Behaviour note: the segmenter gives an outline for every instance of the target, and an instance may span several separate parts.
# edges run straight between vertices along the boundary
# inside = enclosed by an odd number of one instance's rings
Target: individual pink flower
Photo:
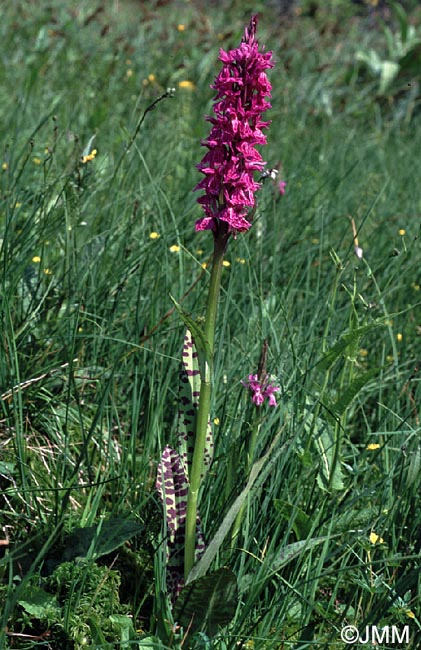
[[[280,180],[278,184],[278,188],[281,195],[284,195],[286,190],[286,185],[287,185],[286,181],[284,181]]]
[[[269,406],[277,406],[277,404],[274,393],[279,392],[280,387],[276,386],[269,382],[267,375],[260,379],[257,374],[250,374],[247,381],[240,382],[253,393],[252,398],[253,403],[257,406],[261,406],[266,398],[269,400]]]
[[[202,144],[209,149],[197,167],[205,176],[194,189],[205,191],[198,201],[203,207],[205,215],[196,222],[196,231],[211,229],[216,237],[219,233],[226,235],[246,231],[252,226],[248,219],[250,211],[255,207],[255,193],[261,184],[254,179],[254,171],[262,172],[265,164],[255,146],[267,143],[263,131],[270,123],[262,121],[262,115],[270,106],[271,86],[265,71],[273,67],[272,53],[260,50],[256,39],[257,17],[253,16],[238,48],[228,51],[220,50],[219,58],[223,64],[222,69],[211,87],[217,91],[213,108],[214,115],[206,118],[212,125],[209,136]]]

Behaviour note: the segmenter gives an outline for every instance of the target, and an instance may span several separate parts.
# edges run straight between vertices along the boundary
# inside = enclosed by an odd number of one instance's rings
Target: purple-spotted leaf
[[[169,446],[166,446],[162,454],[157,470],[156,487],[164,507],[167,531],[167,585],[172,601],[177,597],[184,584],[184,553],[187,498],[189,484],[182,460],[177,452]],[[200,558],[205,549],[205,544],[199,517],[197,518],[196,545],[196,561]]]
[[[179,455],[174,449],[167,445],[163,451],[159,465],[158,464],[156,486],[164,505],[166,516],[166,521],[170,539],[173,540],[178,529],[186,514],[188,489],[189,485],[187,476]]]
[[[194,447],[196,424],[196,419],[198,410],[201,380],[198,362],[198,355],[195,344],[195,341],[189,329],[187,329],[184,338],[182,358],[182,367],[180,372],[179,395],[179,413],[177,429],[177,444],[179,453],[186,469],[187,476],[191,466]],[[209,468],[213,457],[213,439],[210,421],[208,423],[204,455],[203,472],[205,474]]]

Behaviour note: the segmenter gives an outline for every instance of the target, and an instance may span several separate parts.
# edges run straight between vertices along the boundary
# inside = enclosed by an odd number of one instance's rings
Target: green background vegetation
[[[213,641],[201,637],[197,648],[339,648],[342,625],[410,625],[411,647],[418,648],[420,629],[420,315],[421,131],[420,124],[421,14],[413,2],[390,9],[384,3],[296,2],[289,13],[281,15],[275,2],[32,2],[23,0],[4,4],[1,24],[0,181],[0,541],[0,594],[0,648],[129,648],[177,646],[184,633],[162,631],[164,570],[160,504],[154,488],[157,462],[165,444],[174,442],[179,366],[183,329],[169,296],[171,292],[196,319],[202,316],[206,298],[206,263],[212,251],[211,234],[193,232],[200,210],[192,190],[199,178],[195,165],[204,155],[199,143],[209,129],[202,116],[210,112],[218,49],[236,46],[252,12],[260,12],[259,40],[274,52],[272,122],[263,156],[287,183],[284,197],[270,180],[261,189],[257,219],[251,232],[229,243],[216,341],[216,385],[213,408],[216,454],[202,493],[200,509],[206,536],[210,541],[230,504],[244,486],[247,440],[254,411],[240,381],[256,370],[264,338],[269,340],[268,368],[282,387],[277,409],[261,408],[257,453],[260,457],[278,432],[284,449],[264,485],[249,498],[238,548],[222,547],[215,566],[228,566],[237,575],[241,598],[232,623]],[[382,86],[382,67],[369,66],[370,51],[399,68]],[[350,216],[355,220],[363,259],[356,258]],[[143,113],[169,87],[176,93]],[[96,148],[95,158],[81,161]]]

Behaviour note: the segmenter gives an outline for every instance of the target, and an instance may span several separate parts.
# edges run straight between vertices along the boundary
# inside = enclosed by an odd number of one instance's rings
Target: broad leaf
[[[30,615],[39,620],[58,618],[61,616],[61,609],[55,596],[45,591],[41,588],[36,586],[27,586],[24,591],[24,595],[19,600],[19,605]]]
[[[275,499],[274,502],[275,509],[282,518],[288,521],[292,521],[292,528],[294,531],[298,540],[306,539],[310,533],[312,525],[310,517],[298,507],[280,499]]]
[[[377,367],[356,377],[341,393],[337,399],[333,404],[328,405],[327,417],[329,414],[329,410],[335,418],[340,418],[353,400],[365,385],[378,374],[379,370]]]
[[[341,444],[340,436],[336,437],[328,421],[325,421],[311,412],[307,401],[305,415],[303,425],[306,432],[310,435],[315,449],[317,453],[319,464],[319,471],[317,477],[317,482],[320,488],[326,491],[335,490],[342,490],[344,487],[341,466],[341,455],[336,446]]]
[[[278,571],[283,567],[306,551],[311,549],[337,535],[333,536],[325,536],[294,542],[283,548],[276,556],[271,565],[272,571]]]
[[[105,520],[101,520],[97,525],[88,527],[75,529],[65,540],[65,549],[63,555],[63,561],[71,561],[77,558],[84,558],[88,556],[92,558],[97,558],[112,552],[134,536],[143,532],[144,528],[143,523],[125,519],[115,518]]]
[[[324,490],[344,490],[343,476],[341,468],[341,458],[340,454],[335,453],[335,447],[340,444],[340,439],[335,439],[334,433],[327,424],[322,422],[321,418],[317,418],[318,427],[314,430],[313,440],[319,455],[319,471],[317,477],[317,482],[320,488]]]
[[[174,606],[174,619],[190,634],[202,631],[209,637],[215,636],[221,628],[225,627],[232,619],[236,611],[238,599],[237,577],[227,568],[222,567],[215,572],[190,582],[181,592]]]
[[[338,358],[347,353],[348,349],[357,344],[362,336],[383,324],[384,323],[378,322],[358,327],[343,334],[335,344],[324,354],[322,358],[317,361],[316,364],[321,369],[328,369],[332,367]]]

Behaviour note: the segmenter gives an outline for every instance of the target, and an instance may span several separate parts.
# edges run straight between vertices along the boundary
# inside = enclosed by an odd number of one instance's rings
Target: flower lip
[[[257,406],[261,406],[267,398],[270,406],[277,406],[275,395],[276,392],[280,391],[280,387],[269,382],[271,378],[267,375],[263,375],[260,379],[258,374],[249,374],[248,379],[240,382],[252,392],[252,401]]]

